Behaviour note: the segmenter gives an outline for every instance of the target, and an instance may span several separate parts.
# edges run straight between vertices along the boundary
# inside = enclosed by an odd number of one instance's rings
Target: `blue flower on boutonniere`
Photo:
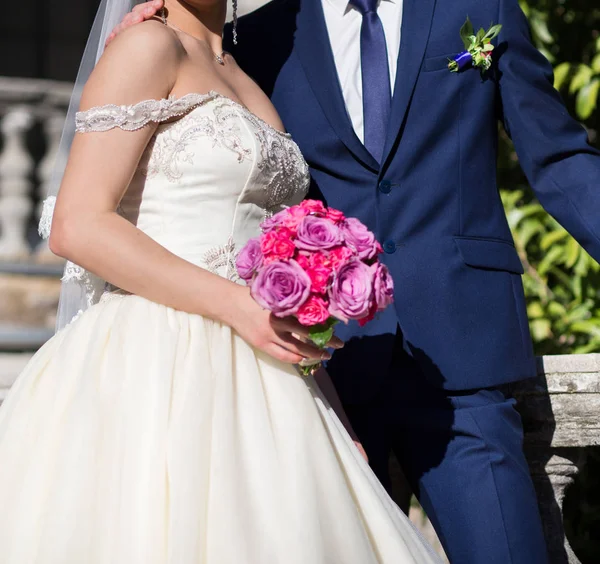
[[[451,72],[459,72],[470,66],[480,69],[482,73],[490,69],[492,62],[492,53],[495,47],[490,43],[501,31],[502,25],[492,25],[486,32],[482,27],[475,35],[473,26],[468,17],[466,21],[460,29],[460,35],[465,47],[465,50],[449,61],[448,67]]]

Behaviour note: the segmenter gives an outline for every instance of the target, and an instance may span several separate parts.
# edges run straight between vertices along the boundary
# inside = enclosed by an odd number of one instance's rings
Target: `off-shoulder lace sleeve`
[[[91,132],[102,132],[117,128],[128,131],[134,131],[142,128],[151,122],[160,123],[181,116],[219,96],[216,92],[212,91],[206,94],[188,94],[180,98],[172,98],[157,100],[146,100],[133,105],[124,105],[120,106],[111,104],[103,106],[94,107],[89,110],[76,113],[76,131],[80,133]]]

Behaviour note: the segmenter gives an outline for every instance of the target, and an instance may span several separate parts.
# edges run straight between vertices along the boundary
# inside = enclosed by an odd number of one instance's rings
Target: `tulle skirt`
[[[355,448],[351,440],[313,381],[250,347],[229,327],[136,297],[120,295],[99,303],[49,341],[34,357],[15,384],[0,411],[0,563],[5,564],[309,564],[429,563],[437,560],[402,513],[393,504]]]

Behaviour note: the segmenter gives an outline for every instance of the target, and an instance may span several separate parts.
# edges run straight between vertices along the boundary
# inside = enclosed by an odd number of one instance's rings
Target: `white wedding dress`
[[[383,490],[312,379],[301,378],[295,370],[253,349],[227,326],[110,288],[99,298],[90,288],[90,300],[98,302],[56,335],[35,356],[15,383],[0,412],[0,564],[425,564],[438,560]],[[78,114],[78,131],[134,130],[152,121],[160,123],[121,206],[121,213],[164,247],[188,261],[236,281],[235,255],[249,238],[258,234],[261,220],[276,209],[302,200],[308,184],[308,169],[295,143],[235,102],[216,93],[135,104],[100,107]],[[83,276],[81,269],[72,267],[66,276]]]

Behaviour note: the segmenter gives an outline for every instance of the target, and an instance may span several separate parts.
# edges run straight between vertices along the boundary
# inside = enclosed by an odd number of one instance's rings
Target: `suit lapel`
[[[362,163],[375,171],[379,170],[379,164],[367,150],[356,135],[347,112],[330,44],[323,11],[320,0],[301,0],[301,6],[297,21],[297,28],[295,36],[295,49],[311,87],[333,129],[344,144]]]
[[[416,83],[430,33],[436,0],[404,0],[401,33],[401,40],[390,120],[384,150],[383,164],[387,161],[394,145],[400,133]]]

